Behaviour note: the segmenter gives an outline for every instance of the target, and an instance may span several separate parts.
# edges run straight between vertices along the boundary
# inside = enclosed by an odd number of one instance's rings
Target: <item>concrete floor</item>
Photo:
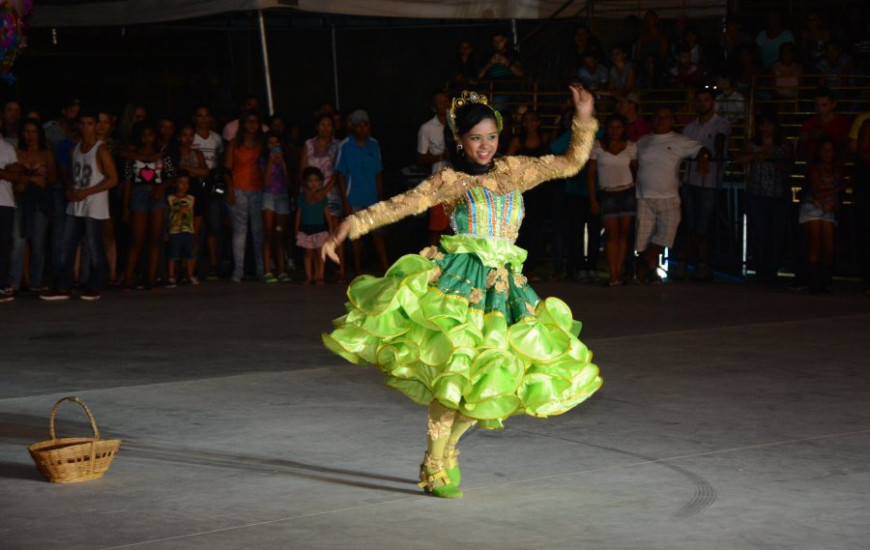
[[[423,497],[414,485],[425,436],[424,410],[383,386],[375,370],[346,364],[321,349],[319,335],[342,310],[343,287],[221,283],[130,295],[106,292],[100,302],[45,303],[23,297],[0,308],[0,549],[23,549],[447,549],[451,548],[512,549],[865,549],[870,547],[870,302],[855,285],[840,283],[834,296],[812,297],[727,282],[610,288],[572,283],[538,283],[539,294],[563,296],[585,325],[581,338],[593,349],[605,380],[603,391],[570,413],[545,420],[515,418],[500,432],[473,430],[462,443],[465,499],[455,502]],[[48,410],[60,396],[78,394],[90,406],[104,435],[125,440],[105,479],[73,485],[48,484],[39,477],[25,446],[48,438]],[[74,404],[60,408],[57,427],[63,435],[88,434],[86,419]]]

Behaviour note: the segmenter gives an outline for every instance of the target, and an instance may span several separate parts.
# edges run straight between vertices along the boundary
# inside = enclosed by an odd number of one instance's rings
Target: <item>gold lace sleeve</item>
[[[406,217],[421,213],[434,205],[454,202],[473,182],[474,178],[448,168],[439,172],[405,193],[400,194],[353,214],[347,218],[351,223],[351,227],[348,237],[352,240],[358,238],[380,227],[394,223]]]
[[[520,156],[508,157],[505,162],[513,188],[522,192],[530,189],[546,181],[554,179],[566,178],[577,174],[587,162],[595,140],[595,136],[598,129],[598,123],[596,119],[586,122],[581,122],[575,117],[572,123],[572,137],[570,145],[564,155],[548,155],[536,158]]]

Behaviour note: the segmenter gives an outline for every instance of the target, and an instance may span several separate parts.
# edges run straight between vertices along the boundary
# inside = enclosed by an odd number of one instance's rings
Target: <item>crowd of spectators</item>
[[[870,30],[864,7],[853,5],[844,14],[812,12],[788,21],[778,10],[770,11],[760,27],[752,30],[747,18],[726,17],[720,33],[703,33],[685,17],[663,22],[653,9],[626,24],[634,30],[610,45],[596,37],[587,25],[578,25],[562,58],[562,76],[596,92],[602,129],[589,167],[572,181],[544,185],[530,194],[522,244],[530,249],[527,269],[533,272],[544,250],[551,252],[556,278],[598,279],[601,226],[611,287],[629,279],[658,284],[662,249],[669,249],[668,278],[712,281],[714,274],[710,253],[726,171],[745,182],[749,272],[763,284],[779,284],[778,270],[791,267],[796,276],[788,286],[817,294],[830,291],[842,197],[848,197],[852,209],[861,274],[866,288],[870,288],[870,257],[864,220],[868,217],[866,168],[869,127],[862,130],[866,116],[849,117],[837,111],[844,108],[853,112],[870,111],[870,91],[863,84],[870,81]],[[452,87],[472,86],[491,87],[506,120],[514,121],[513,140],[502,140],[504,153],[537,154],[559,151],[564,132],[539,132],[541,114],[530,110],[519,93],[525,68],[522,56],[504,44],[505,33],[494,33],[491,55],[474,80],[474,56],[467,41],[463,43],[461,68],[453,73]],[[801,184],[799,213],[793,206],[793,186]],[[796,240],[787,229],[797,221],[801,234]],[[800,128],[785,136],[784,122]],[[580,252],[564,243],[579,240]],[[491,67],[501,64],[502,70],[495,76]],[[826,160],[815,154],[820,147],[824,149]],[[550,205],[543,214],[538,204]],[[793,114],[813,110],[815,115]]]
[[[151,117],[142,105],[130,102],[119,115],[82,105],[78,99],[71,99],[56,118],[46,121],[38,111],[22,111],[19,101],[6,101],[1,118],[4,139],[0,140],[0,302],[9,302],[25,290],[51,302],[70,299],[75,288],[81,300],[97,301],[106,286],[123,291],[167,289],[223,279],[239,283],[246,278],[267,283],[291,282],[297,258],[306,284],[324,285],[325,275],[319,252],[335,219],[376,202],[382,194],[379,142],[371,138],[368,114],[362,110],[352,111],[345,120],[328,102],[317,106],[313,137],[302,142],[300,128],[288,125],[279,115],[263,121],[256,96],[242,100],[238,117],[220,126],[206,105],[179,119],[166,115]],[[382,235],[373,236],[382,269],[386,269],[386,250]],[[355,273],[362,272],[361,250],[354,246]],[[347,277],[343,263],[336,279]],[[347,136],[340,134],[347,123]]]
[[[584,24],[576,28],[569,54],[572,78],[598,94],[601,130],[588,165],[576,177],[543,185],[525,194],[525,219],[518,243],[529,251],[526,270],[530,278],[577,279],[616,287],[631,281],[660,284],[660,260],[663,249],[672,249],[669,278],[708,281],[714,277],[710,248],[726,166],[744,166],[751,266],[760,282],[776,285],[784,257],[792,198],[791,175],[800,170],[806,175],[799,215],[803,232],[794,285],[820,294],[831,289],[837,219],[843,193],[849,188],[856,215],[865,284],[870,284],[870,178],[870,115],[851,120],[837,112],[839,90],[869,69],[866,28],[832,32],[815,12],[807,15],[799,32],[790,31],[776,11],[754,38],[744,32],[738,19],[728,19],[716,43],[705,43],[687,19],[677,19],[667,33],[655,12],[648,11],[633,39],[607,48]],[[12,100],[3,105],[0,147],[0,302],[10,301],[26,289],[46,300],[67,300],[78,286],[81,299],[96,300],[106,285],[127,292],[226,279],[233,281],[290,282],[297,271],[305,284],[320,285],[369,270],[374,259],[382,271],[388,268],[387,240],[380,231],[370,236],[374,258],[366,258],[360,241],[338,253],[348,259],[328,274],[317,253],[337,219],[384,198],[380,145],[372,136],[369,114],[361,108],[342,115],[329,102],[316,106],[311,138],[279,116],[262,117],[256,95],[240,102],[238,118],[219,125],[206,105],[183,117],[153,116],[135,102],[115,114],[71,100],[50,120]],[[540,156],[564,152],[570,140],[570,115],[559,116],[554,131],[544,128],[540,114],[517,102],[517,91],[528,70],[506,32],[491,35],[492,51],[478,63],[469,41],[460,42],[448,89],[431,97],[432,118],[421,125],[417,142],[417,164],[434,172],[449,162],[453,153],[445,118],[452,92],[494,82],[493,104],[509,123],[500,144],[502,154]],[[748,96],[752,92],[766,94],[783,112],[795,107],[788,102],[811,99],[816,114],[805,120],[795,141],[786,140],[780,118],[772,111],[759,112],[746,144],[730,154],[733,125],[745,123]],[[683,105],[654,105],[651,121],[642,116],[645,95],[658,88],[681,88],[689,92]],[[430,244],[450,228],[444,209],[432,209],[427,226]],[[802,91],[807,73],[816,75],[811,98]],[[599,280],[602,247],[607,280]],[[544,257],[552,257],[552,270],[541,266]]]

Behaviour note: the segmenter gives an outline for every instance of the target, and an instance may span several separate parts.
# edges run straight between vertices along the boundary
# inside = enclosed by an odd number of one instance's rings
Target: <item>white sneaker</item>
[[[198,285],[200,284],[198,278],[194,276],[193,276],[189,278],[189,283],[192,285]]]

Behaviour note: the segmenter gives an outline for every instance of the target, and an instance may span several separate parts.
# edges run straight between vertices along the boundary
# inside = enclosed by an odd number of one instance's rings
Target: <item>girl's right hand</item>
[[[321,257],[324,261],[328,258],[336,263],[340,265],[341,261],[336,252],[336,250],[346,238],[350,231],[350,222],[346,219],[339,224],[336,230],[332,233],[327,241],[323,246],[321,252]]]

